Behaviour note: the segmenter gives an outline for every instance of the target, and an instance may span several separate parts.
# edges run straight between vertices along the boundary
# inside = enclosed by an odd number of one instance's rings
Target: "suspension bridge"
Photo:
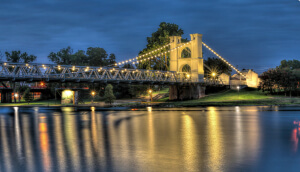
[[[206,44],[202,40],[202,34],[190,34],[191,38],[189,42],[181,43],[181,36],[170,36],[170,43],[147,53],[133,58],[118,62],[112,66],[101,67],[91,66],[84,66],[62,65],[52,64],[30,63],[20,63],[0,62],[0,82],[5,81],[21,82],[19,81],[36,82],[42,81],[49,82],[64,82],[115,83],[123,83],[132,84],[136,83],[141,84],[166,84],[170,85],[170,99],[175,99],[182,94],[189,98],[198,98],[204,95],[203,86],[205,90],[205,85],[212,84],[222,84],[222,80],[214,80],[214,81],[204,78],[204,67],[209,67],[204,65],[202,54],[202,47],[205,47],[223,61],[244,78],[247,78],[241,72]],[[133,64],[133,66],[146,61],[150,61],[156,59],[167,58],[168,55],[170,60],[170,71],[131,69],[122,68],[126,64]],[[187,57],[183,57],[183,51],[187,51],[189,55]],[[177,85],[184,85],[184,87],[180,87]],[[177,89],[181,89],[181,93]]]

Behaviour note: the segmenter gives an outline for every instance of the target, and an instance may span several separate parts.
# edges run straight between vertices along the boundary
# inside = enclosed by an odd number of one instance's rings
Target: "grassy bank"
[[[125,100],[116,100],[120,102],[112,106],[143,107],[148,106],[151,104],[155,106],[161,107],[172,106],[176,107],[187,106],[185,107],[194,106],[226,106],[249,105],[300,105],[300,98],[295,98],[297,97],[291,98],[282,96],[266,95],[267,94],[258,90],[249,88],[246,88],[239,91],[233,90],[226,90],[219,93],[210,94],[200,99],[196,100],[174,101],[168,101],[169,97],[164,98],[152,103],[148,102],[144,102],[136,100],[131,99]],[[16,103],[0,103],[0,106],[66,106],[60,104],[60,100],[39,100],[41,101],[36,101],[29,103],[24,102]],[[99,106],[103,107],[108,105],[101,101],[92,103],[90,100],[85,100],[84,104],[80,104],[77,106]],[[164,89],[153,93],[153,95],[162,94],[168,93],[169,89]]]
[[[166,102],[168,105],[181,106],[213,106],[234,105],[293,105],[300,105],[300,98],[292,98],[281,96],[266,95],[266,94],[262,92],[255,89],[250,88],[246,88],[239,91],[233,90],[228,90],[224,92],[210,95],[208,95],[202,98],[197,100],[175,101],[168,101],[168,98],[161,99],[158,101],[162,102]]]

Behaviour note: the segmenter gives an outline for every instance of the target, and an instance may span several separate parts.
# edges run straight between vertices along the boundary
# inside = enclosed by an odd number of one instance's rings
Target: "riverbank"
[[[116,107],[120,107],[139,108],[151,106],[154,107],[186,107],[209,106],[300,106],[300,97],[291,97],[293,98],[283,96],[269,95],[265,93],[255,89],[249,88],[241,90],[226,90],[222,92],[208,95],[200,99],[196,100],[168,101],[168,97],[157,100],[154,102],[147,102],[148,98],[144,96],[144,99],[127,99],[117,100],[114,104],[110,105],[100,101],[91,103],[90,101],[85,101],[84,104],[74,105],[61,105],[59,100],[47,100],[37,101],[29,103],[24,102],[18,103],[8,103],[0,104],[0,106],[25,106],[29,107],[33,106],[48,107],[99,107],[103,108]]]

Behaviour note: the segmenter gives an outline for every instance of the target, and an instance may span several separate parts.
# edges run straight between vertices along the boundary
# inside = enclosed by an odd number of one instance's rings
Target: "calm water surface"
[[[300,128],[297,122],[300,121],[300,108],[294,107],[217,107],[166,109],[154,109],[148,108],[141,111],[107,111],[75,110],[71,108],[52,109],[48,108],[10,108],[0,107],[0,171],[115,171],[220,171],[300,171],[300,153],[299,146]]]

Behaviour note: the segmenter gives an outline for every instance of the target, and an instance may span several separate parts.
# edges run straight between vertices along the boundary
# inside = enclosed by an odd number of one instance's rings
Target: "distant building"
[[[258,75],[257,73],[252,70],[254,69],[244,69],[241,71],[243,75],[245,75],[247,79],[246,80],[246,84],[248,87],[252,87],[257,88],[259,85],[259,80]]]
[[[251,69],[244,69],[240,72],[247,77],[245,78],[238,74],[235,74],[231,76],[226,75],[228,74],[222,73],[222,74],[218,76],[221,81],[222,79],[223,84],[226,85],[230,85],[230,88],[235,89],[238,87],[236,86],[245,86],[257,88],[259,85],[260,80],[259,82],[258,74]]]
[[[222,81],[222,84],[226,85],[230,85],[230,75],[228,75],[224,73],[223,73],[217,77]]]

